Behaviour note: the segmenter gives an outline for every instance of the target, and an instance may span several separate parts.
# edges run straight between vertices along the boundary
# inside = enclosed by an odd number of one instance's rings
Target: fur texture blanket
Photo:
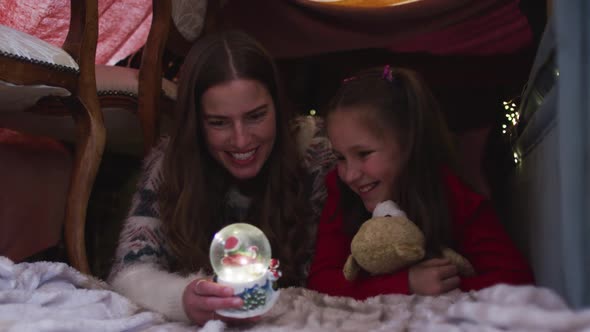
[[[273,308],[257,323],[247,326],[230,326],[220,321],[211,321],[200,329],[207,332],[232,330],[265,331],[464,331],[590,331],[590,310],[574,311],[557,295],[549,289],[534,287],[499,285],[475,292],[462,292],[456,291],[437,297],[429,297],[398,295],[383,295],[361,301],[340,297],[332,297],[301,288],[282,289],[279,299]],[[0,257],[0,331],[195,331],[195,327],[167,321],[159,314],[143,310],[124,297],[110,290],[105,283],[80,273],[65,264],[44,262],[15,264],[5,257]]]

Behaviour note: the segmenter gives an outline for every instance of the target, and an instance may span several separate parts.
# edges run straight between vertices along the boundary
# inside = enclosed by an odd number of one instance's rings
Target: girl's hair
[[[296,150],[288,128],[291,116],[285,108],[279,107],[279,95],[277,71],[269,54],[252,38],[242,32],[230,31],[204,37],[195,44],[187,55],[181,75],[175,113],[176,117],[176,127],[170,139],[163,164],[163,179],[159,199],[161,215],[164,222],[164,228],[175,263],[173,268],[182,272],[192,272],[202,267],[211,272],[209,257],[209,246],[214,234],[222,228],[224,208],[227,193],[233,183],[233,177],[208,152],[203,134],[201,98],[209,88],[237,79],[255,80],[266,87],[273,100],[276,112],[276,136],[272,151],[260,172],[254,179],[256,190],[252,193],[247,222],[259,227],[267,236],[273,249],[273,256],[279,259],[284,277],[278,280],[283,285],[297,285],[303,281],[303,267],[307,261],[306,252],[308,239],[307,228],[302,224],[307,217],[303,189],[298,180],[301,172],[298,167]]]
[[[455,168],[454,155],[449,131],[432,94],[418,74],[410,70],[386,66],[365,70],[350,78],[346,79],[329,104],[327,112],[327,122],[333,112],[363,111],[365,119],[364,124],[371,126],[371,131],[378,133],[391,132],[408,158],[397,181],[396,196],[399,200],[398,204],[425,235],[427,255],[431,256],[439,254],[443,246],[451,247],[449,229],[449,215],[442,175],[442,167]],[[352,233],[356,232],[362,223],[370,217],[360,198],[343,183],[339,181],[342,194],[341,199],[345,228]]]

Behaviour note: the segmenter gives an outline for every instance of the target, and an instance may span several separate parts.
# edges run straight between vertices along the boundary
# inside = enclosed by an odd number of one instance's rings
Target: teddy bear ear
[[[361,268],[356,261],[352,255],[349,255],[349,256],[344,266],[343,271],[344,276],[346,280],[351,281],[355,280],[356,279]]]
[[[378,217],[383,217],[387,216],[392,217],[406,217],[405,213],[398,207],[396,203],[390,200],[389,200],[378,203],[374,210],[372,214],[373,218]]]

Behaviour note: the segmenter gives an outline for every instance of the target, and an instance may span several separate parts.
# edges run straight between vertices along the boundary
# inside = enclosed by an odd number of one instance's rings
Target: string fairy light
[[[513,151],[513,156],[514,160],[513,158],[515,164],[519,164],[521,162],[521,158],[519,154],[517,153],[519,152]]]
[[[518,151],[516,150],[514,142],[516,141],[517,135],[517,127],[520,117],[520,113],[518,112],[517,101],[513,100],[503,101],[502,104],[505,114],[505,120],[501,126],[502,134],[508,136],[508,139],[512,148],[514,164],[520,164],[522,160]]]

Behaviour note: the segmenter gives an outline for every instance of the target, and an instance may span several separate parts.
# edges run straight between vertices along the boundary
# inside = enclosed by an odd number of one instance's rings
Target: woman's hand
[[[445,258],[435,258],[424,261],[413,266],[409,270],[409,286],[412,293],[419,295],[426,295],[433,296],[442,294],[457,288],[460,284],[460,280],[457,267]]]
[[[197,279],[187,285],[183,293],[182,300],[184,310],[190,320],[195,323],[201,326],[210,320],[217,319],[228,321],[235,322],[235,319],[227,319],[215,313],[216,310],[223,309],[239,308],[244,304],[241,298],[234,296],[234,292],[232,288],[227,286],[223,286],[208,279]]]

